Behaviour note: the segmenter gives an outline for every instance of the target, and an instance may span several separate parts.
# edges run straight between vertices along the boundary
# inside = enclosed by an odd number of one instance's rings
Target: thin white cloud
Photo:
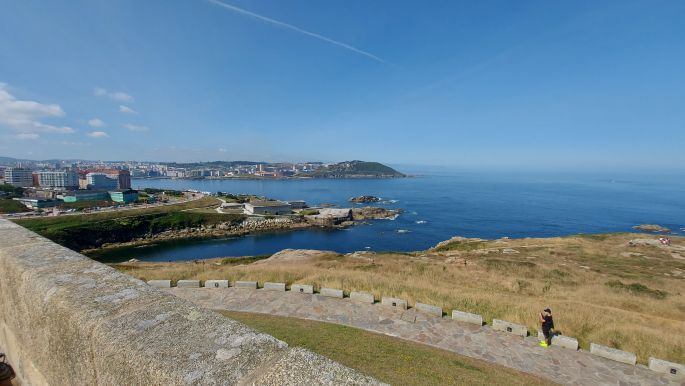
[[[134,98],[130,95],[124,92],[118,91],[110,91],[104,88],[96,87],[94,90],[94,95],[97,96],[106,97],[117,101],[124,102],[133,102]]]
[[[104,123],[101,119],[97,118],[92,118],[94,119],[91,119],[87,122],[89,126],[99,128],[104,127],[105,124]]]
[[[20,139],[31,140],[37,139],[41,137],[38,134],[34,133],[20,133],[16,135],[16,138]]]
[[[134,131],[138,132],[149,131],[150,129],[149,127],[140,125],[129,124],[125,124],[122,126],[126,128],[130,131]]]
[[[124,105],[120,105],[119,107],[119,111],[122,113],[129,114],[137,114],[137,111],[129,107]]]
[[[367,57],[373,60],[383,63],[388,63],[387,61],[373,54],[350,45],[324,36],[313,32],[308,31],[290,24],[266,17],[229,4],[223,2],[218,0],[206,0],[209,2],[238,14],[251,17],[270,24],[297,32],[334,45],[348,50]]]
[[[227,152],[227,149],[223,148],[219,148],[218,151],[224,153],[222,152]]]
[[[93,138],[106,138],[110,136],[105,132],[101,131],[95,131],[87,133],[87,135]]]
[[[65,126],[56,126],[42,122],[41,119],[46,118],[60,118],[66,115],[60,106],[56,104],[45,104],[33,101],[23,100],[17,100],[16,97],[9,92],[8,87],[5,83],[0,83],[0,130],[4,128],[22,134],[53,133],[73,133],[75,129]]]

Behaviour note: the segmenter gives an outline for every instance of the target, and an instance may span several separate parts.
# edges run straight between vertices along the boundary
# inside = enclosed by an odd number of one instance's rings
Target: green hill
[[[304,173],[300,176],[307,176],[317,178],[394,178],[405,177],[407,176],[390,167],[377,162],[369,162],[356,160],[354,161],[348,161],[322,167],[312,172]]]

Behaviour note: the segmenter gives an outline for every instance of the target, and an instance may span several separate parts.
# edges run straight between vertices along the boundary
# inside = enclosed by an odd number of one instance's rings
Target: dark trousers
[[[548,345],[551,345],[552,334],[550,329],[544,329],[543,327],[543,334]]]

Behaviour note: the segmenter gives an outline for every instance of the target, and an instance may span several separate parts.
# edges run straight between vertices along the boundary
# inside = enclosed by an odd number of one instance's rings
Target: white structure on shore
[[[292,205],[286,202],[278,201],[252,201],[244,204],[245,212],[246,214],[273,215],[283,215],[292,213]]]

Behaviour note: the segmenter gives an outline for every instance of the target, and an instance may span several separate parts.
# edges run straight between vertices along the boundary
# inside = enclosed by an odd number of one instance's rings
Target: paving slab
[[[168,288],[167,291],[207,308],[259,313],[322,321],[350,326],[432,346],[539,376],[553,382],[568,385],[682,385],[681,381],[670,376],[652,371],[644,366],[634,366],[595,356],[583,350],[571,350],[561,347],[540,348],[535,336],[523,339],[519,336],[496,331],[486,326],[458,322],[449,318],[434,316],[412,309],[406,311],[400,308],[353,302],[348,298],[335,298],[316,295],[270,291],[244,291],[233,288],[221,291],[207,291],[188,288]]]

